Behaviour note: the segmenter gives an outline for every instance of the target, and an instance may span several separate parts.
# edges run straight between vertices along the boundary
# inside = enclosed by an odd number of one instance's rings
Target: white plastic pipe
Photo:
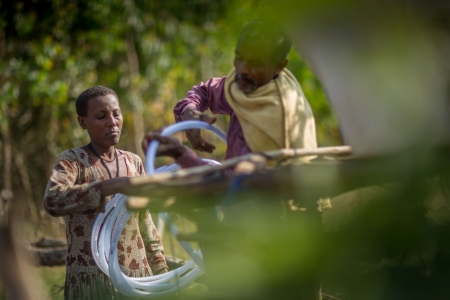
[[[117,245],[121,234],[127,222],[131,215],[126,209],[126,195],[116,194],[106,205],[104,213],[100,213],[94,223],[91,238],[91,248],[94,259],[99,268],[107,275],[109,276],[113,284],[118,291],[123,294],[130,297],[137,297],[154,298],[165,297],[186,287],[204,272],[204,264],[201,250],[195,250],[187,241],[179,241],[180,245],[188,252],[192,259],[183,266],[179,268],[163,274],[153,276],[136,278],[126,276],[121,272],[118,260]],[[162,135],[167,136],[179,131],[191,129],[205,129],[214,132],[225,142],[227,137],[222,131],[207,123],[199,121],[185,121],[169,126],[163,130]],[[151,174],[165,172],[175,172],[181,168],[177,164],[161,167],[154,171],[156,152],[159,145],[158,141],[152,141],[148,147],[146,168],[147,174]],[[164,221],[170,224],[170,231],[176,237],[179,231],[177,227],[169,221],[169,217],[167,213],[161,213],[160,216]],[[221,163],[211,160],[204,159],[210,164],[216,165]]]
[[[226,143],[226,134],[216,127],[215,127],[208,123],[201,121],[184,121],[172,125],[165,128],[160,135],[167,136],[171,135],[177,132],[192,129],[202,129],[210,131],[216,134],[220,139]],[[155,159],[159,143],[158,141],[152,141],[149,145],[147,150],[146,157],[146,166],[145,168],[147,175],[152,175],[155,171]]]

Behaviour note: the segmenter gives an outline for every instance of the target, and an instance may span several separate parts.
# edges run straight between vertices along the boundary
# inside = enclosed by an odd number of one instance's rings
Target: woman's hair
[[[88,103],[90,99],[95,98],[99,96],[114,95],[119,101],[119,99],[116,93],[111,89],[103,86],[97,85],[83,91],[78,97],[76,101],[76,109],[78,116],[82,117],[86,117],[87,116],[88,108]]]

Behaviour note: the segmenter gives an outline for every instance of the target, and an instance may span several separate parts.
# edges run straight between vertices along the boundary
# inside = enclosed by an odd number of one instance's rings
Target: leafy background
[[[36,0],[32,1],[0,1],[0,149],[1,189],[13,191],[14,196],[10,202],[21,207],[20,212],[30,221],[23,224],[23,239],[30,240],[49,235],[64,237],[64,225],[61,220],[48,216],[43,209],[42,197],[53,164],[59,153],[66,149],[83,145],[88,142],[88,135],[78,126],[74,104],[77,96],[86,88],[98,84],[113,88],[119,96],[124,118],[124,128],[119,148],[143,155],[139,147],[144,132],[174,123],[172,110],[176,102],[184,97],[191,87],[210,78],[226,75],[232,67],[235,43],[239,33],[245,23],[262,15],[265,1],[249,0],[245,1],[225,0],[208,1],[198,0],[147,1],[141,0],[104,0],[88,1]],[[289,55],[288,67],[297,77],[313,109],[316,119],[318,141],[321,146],[341,144],[336,120],[328,105],[325,94],[319,82],[300,55],[294,48]],[[219,147],[213,155],[201,155],[221,160],[225,154],[225,145],[208,136]],[[228,118],[220,116],[217,125],[226,131]],[[56,280],[61,280],[62,273],[49,271],[45,278],[59,276]],[[177,134],[179,138],[186,142],[183,134]],[[159,164],[168,162],[160,159]]]
[[[198,0],[182,1],[45,1],[41,0],[26,2],[2,2],[0,9],[0,71],[1,113],[0,117],[1,135],[0,148],[2,152],[10,151],[12,155],[0,155],[1,180],[6,188],[11,188],[16,196],[27,201],[40,212],[42,208],[42,198],[48,176],[58,154],[66,149],[83,145],[88,142],[88,135],[77,124],[74,101],[85,88],[98,84],[110,87],[118,93],[124,116],[124,128],[119,147],[143,155],[139,146],[144,132],[174,123],[172,110],[176,102],[184,97],[192,86],[212,77],[225,76],[232,67],[234,48],[238,34],[245,23],[259,16],[261,1],[202,1]],[[340,144],[336,120],[329,107],[319,82],[296,51],[292,50],[289,56],[289,67],[299,80],[315,114],[320,146]],[[219,148],[213,156],[219,160],[223,158],[225,146],[218,143]],[[227,130],[227,118],[221,117],[217,123],[223,130]],[[41,216],[30,211],[31,215]]]

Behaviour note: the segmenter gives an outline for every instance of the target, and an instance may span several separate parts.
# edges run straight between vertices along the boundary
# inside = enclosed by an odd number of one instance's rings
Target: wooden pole
[[[206,165],[187,169],[183,169],[175,173],[166,173],[156,174],[152,176],[133,177],[131,181],[133,187],[137,187],[155,182],[159,182],[177,178],[178,179],[198,175],[208,175],[215,172],[220,171],[234,167],[239,163],[243,161],[248,161],[256,163],[265,163],[265,159],[277,159],[307,156],[322,156],[326,155],[335,156],[351,155],[351,150],[350,146],[338,146],[336,147],[328,147],[313,149],[283,149],[262,153],[252,153],[226,160],[220,166],[214,166]]]
[[[445,150],[442,154],[437,153],[433,161],[424,162],[414,159],[414,153],[406,153],[396,156],[392,156],[360,158],[348,158],[331,162],[309,163],[297,166],[284,166],[269,170],[258,170],[242,179],[242,186],[250,193],[254,195],[261,194],[265,200],[267,194],[278,195],[288,199],[298,196],[295,191],[302,191],[302,198],[309,199],[334,196],[361,187],[389,182],[409,182],[413,177],[428,176],[437,173],[448,173],[450,166]],[[175,173],[167,173],[131,178],[131,188],[124,192],[129,195],[140,196],[140,198],[129,198],[128,203],[128,209],[141,209],[147,207],[153,209],[172,209],[181,210],[218,205],[218,199],[222,199],[234,178],[233,174],[224,174],[219,171],[235,166],[243,160],[263,163],[266,158],[260,154],[250,154],[234,159],[225,161],[222,166],[204,166],[188,169]],[[305,155],[310,155],[314,152],[305,152]]]

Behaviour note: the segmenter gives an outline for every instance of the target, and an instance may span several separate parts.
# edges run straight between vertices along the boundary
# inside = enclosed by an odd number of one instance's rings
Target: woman
[[[93,224],[98,214],[104,211],[105,205],[115,193],[119,193],[129,185],[128,177],[145,175],[140,157],[130,152],[124,151],[114,148],[120,138],[123,121],[117,95],[113,90],[100,86],[95,86],[86,90],[77,98],[76,107],[79,125],[89,133],[90,143],[85,146],[64,151],[59,157],[54,167],[46,189],[44,201],[46,210],[53,216],[63,216],[66,224],[67,245],[65,299],[127,299],[114,289],[108,277],[102,273],[94,261],[91,251],[90,238]],[[122,272],[131,277],[148,276],[167,272],[167,266],[165,261],[163,247],[149,211],[135,213],[127,223],[121,235],[118,245],[118,257]]]

